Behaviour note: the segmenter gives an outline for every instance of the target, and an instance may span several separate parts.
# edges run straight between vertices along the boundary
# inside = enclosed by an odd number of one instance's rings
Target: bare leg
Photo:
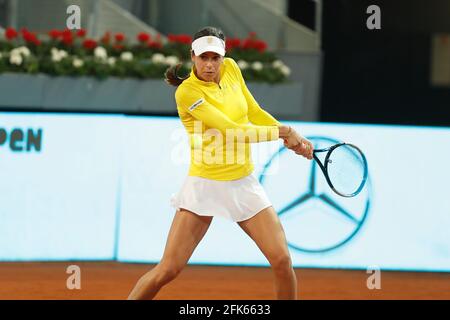
[[[205,234],[208,229],[213,217],[207,216],[200,216],[186,210],[182,210],[177,212],[173,220],[168,236],[163,256],[160,262],[151,270],[142,276],[137,283],[128,297],[128,300],[143,299],[152,299],[164,285],[173,280],[182,270],[187,263],[194,250]]]
[[[295,273],[293,269],[290,255],[287,244],[283,227],[273,207],[269,207],[264,209],[250,219],[237,223],[254,241],[268,260],[274,273],[275,283],[275,288],[277,299],[292,300],[297,300],[297,281]]]

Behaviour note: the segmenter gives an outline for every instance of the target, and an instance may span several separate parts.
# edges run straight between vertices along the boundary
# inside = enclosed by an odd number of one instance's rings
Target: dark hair
[[[190,77],[188,74],[185,78],[180,78],[177,73],[182,64],[180,63],[175,66],[170,67],[166,70],[165,75],[165,79],[166,83],[174,86],[178,86],[185,80]],[[214,36],[219,38],[225,41],[224,33],[220,29],[215,27],[208,26],[201,29],[194,34],[193,41],[199,38],[206,36]]]

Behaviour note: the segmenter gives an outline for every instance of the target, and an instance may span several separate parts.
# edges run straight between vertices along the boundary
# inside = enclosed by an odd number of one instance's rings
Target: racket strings
[[[358,191],[364,182],[366,169],[364,159],[358,149],[348,145],[342,145],[333,150],[330,155],[327,162],[328,164],[328,176],[334,188],[339,192],[345,195],[351,195]]]

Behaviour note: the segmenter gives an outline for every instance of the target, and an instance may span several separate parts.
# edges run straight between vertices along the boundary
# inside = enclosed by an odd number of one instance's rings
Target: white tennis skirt
[[[265,191],[257,179],[251,174],[241,179],[226,181],[219,181],[196,176],[187,176],[179,192],[172,195],[170,203],[176,210],[185,209],[202,216],[219,216],[237,222],[246,220],[252,217],[262,210],[272,205],[267,196]]]

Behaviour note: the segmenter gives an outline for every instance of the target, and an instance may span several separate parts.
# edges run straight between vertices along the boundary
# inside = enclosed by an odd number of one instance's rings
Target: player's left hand
[[[307,139],[299,135],[296,132],[292,134],[295,134],[297,139],[297,144],[292,145],[292,143],[290,140],[289,142],[287,138],[282,139],[284,140],[284,146],[291,150],[293,150],[296,154],[301,155],[310,160],[313,158],[313,152],[314,148],[311,142]]]

